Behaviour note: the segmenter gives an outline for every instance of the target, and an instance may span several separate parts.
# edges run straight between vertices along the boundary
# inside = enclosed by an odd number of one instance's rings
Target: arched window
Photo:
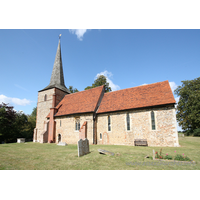
[[[110,114],[108,117],[108,131],[111,131],[111,123]]]
[[[127,126],[127,130],[130,130],[130,117],[128,112],[126,116]]]
[[[79,131],[80,127],[80,117],[76,117],[78,118],[75,118],[75,130],[78,131]]]
[[[100,132],[100,140],[102,140],[102,134]]]
[[[47,99],[47,95],[45,93],[44,100],[45,102]]]
[[[155,123],[155,116],[153,110],[151,113],[151,118],[152,130],[156,130]]]

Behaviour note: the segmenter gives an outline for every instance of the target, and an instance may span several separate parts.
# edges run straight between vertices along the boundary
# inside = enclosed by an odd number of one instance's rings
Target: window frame
[[[108,132],[111,132],[111,116],[109,114],[107,120],[108,118],[108,125],[107,123],[108,127]]]
[[[156,130],[156,125],[155,112],[153,111],[150,112],[151,125],[151,129],[152,131],[156,131],[157,129]],[[153,129],[153,127],[154,127],[154,128]]]
[[[131,130],[130,119],[130,113],[128,113],[130,112],[126,113],[126,130],[129,131]],[[129,130],[128,128],[129,125]],[[129,119],[129,120],[128,121],[128,119]]]
[[[75,120],[75,130],[77,133],[80,129],[80,117],[76,117]]]

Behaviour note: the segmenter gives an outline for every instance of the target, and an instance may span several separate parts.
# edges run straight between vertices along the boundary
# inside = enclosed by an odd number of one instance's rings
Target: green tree
[[[73,86],[69,86],[69,90],[72,94],[73,93],[79,92],[77,88],[73,88]]]
[[[93,86],[87,86],[85,89],[85,90],[93,88],[104,85],[105,87],[105,92],[109,92],[112,91],[110,86],[109,88],[109,83],[107,82],[107,78],[103,75],[99,75],[96,79],[92,85]]]
[[[0,105],[0,143],[4,141],[5,142],[11,142],[16,138],[15,129],[16,111],[15,112],[12,106],[8,106],[8,104],[3,103],[1,104]]]
[[[37,107],[34,107],[32,112],[31,115],[33,117],[36,119],[37,111]]]
[[[28,122],[25,128],[25,138],[30,139],[30,141],[33,137],[34,129],[36,126],[36,119],[37,111],[37,107],[34,107],[32,112],[31,115],[27,115]]]
[[[190,134],[199,135],[200,137],[200,130],[196,130],[200,128],[200,77],[193,80],[190,80],[182,81],[182,86],[178,86],[178,87],[174,92],[176,95],[180,97],[177,107],[177,120],[179,124],[185,132],[186,130],[188,134]]]
[[[16,111],[16,116],[14,124],[15,128],[15,137],[14,141],[16,142],[17,138],[27,138],[26,136],[27,132],[26,134],[26,128],[28,125],[28,118],[26,114],[24,113],[22,112],[24,111],[18,111],[17,113]]]
[[[36,125],[36,115],[37,107],[33,108],[31,115],[27,115],[21,111],[18,112],[14,111],[13,107],[12,106],[8,106],[8,104],[3,103],[1,104],[0,105],[0,143],[4,141],[5,143],[16,142],[17,140],[17,138],[21,138],[32,139],[33,137],[33,132]]]

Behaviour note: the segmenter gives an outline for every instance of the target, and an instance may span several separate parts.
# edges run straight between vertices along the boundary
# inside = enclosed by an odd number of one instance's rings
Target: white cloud
[[[104,75],[107,79],[107,83],[108,81],[110,88],[111,86],[112,91],[115,91],[120,89],[120,87],[112,82],[110,79],[113,75],[112,73],[107,71],[106,69],[104,72],[101,72],[96,75],[95,79],[100,75]]]
[[[89,29],[69,29],[69,32],[73,34],[76,34],[78,39],[81,41],[82,41],[83,37],[83,36],[87,31]]]
[[[178,87],[175,82],[169,82],[170,86],[172,90],[173,93],[174,91],[177,87]]]
[[[19,105],[23,106],[30,105],[31,101],[26,99],[22,99],[9,97],[6,96],[1,94],[0,97],[0,103],[4,102],[4,103],[8,104],[6,103],[12,104]]]

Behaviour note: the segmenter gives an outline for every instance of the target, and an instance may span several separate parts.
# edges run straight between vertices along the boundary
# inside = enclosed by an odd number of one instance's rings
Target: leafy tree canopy
[[[9,141],[10,137],[11,139],[14,133],[15,127],[16,114],[16,110],[15,112],[12,106],[8,106],[8,104],[3,103],[1,104],[0,105],[0,141]]]
[[[31,115],[33,117],[36,119],[37,109],[37,107],[34,107],[32,112]]]
[[[103,75],[99,75],[96,79],[92,85],[93,86],[87,86],[85,89],[85,90],[93,88],[104,85],[105,87],[105,92],[109,92],[112,91],[110,86],[109,88],[109,83],[107,82],[107,78]]]
[[[190,133],[193,133],[197,135],[198,131],[200,136],[199,128],[200,128],[200,77],[193,80],[190,80],[182,81],[182,86],[178,86],[178,88],[174,91],[176,95],[180,97],[177,107],[177,120],[182,129],[186,131],[190,131]],[[198,129],[199,129],[199,130],[195,130]]]
[[[36,115],[37,107],[33,108],[33,113],[32,111],[31,115],[27,115],[21,111],[17,112],[14,110],[12,106],[8,106],[8,104],[3,103],[1,104],[0,105],[0,143],[3,142],[8,143],[17,141],[17,138],[26,138],[26,140],[29,139],[31,140],[33,137],[33,132],[36,125]]]
[[[73,88],[73,86],[69,86],[69,90],[72,94],[73,93],[79,92],[77,88]]]

